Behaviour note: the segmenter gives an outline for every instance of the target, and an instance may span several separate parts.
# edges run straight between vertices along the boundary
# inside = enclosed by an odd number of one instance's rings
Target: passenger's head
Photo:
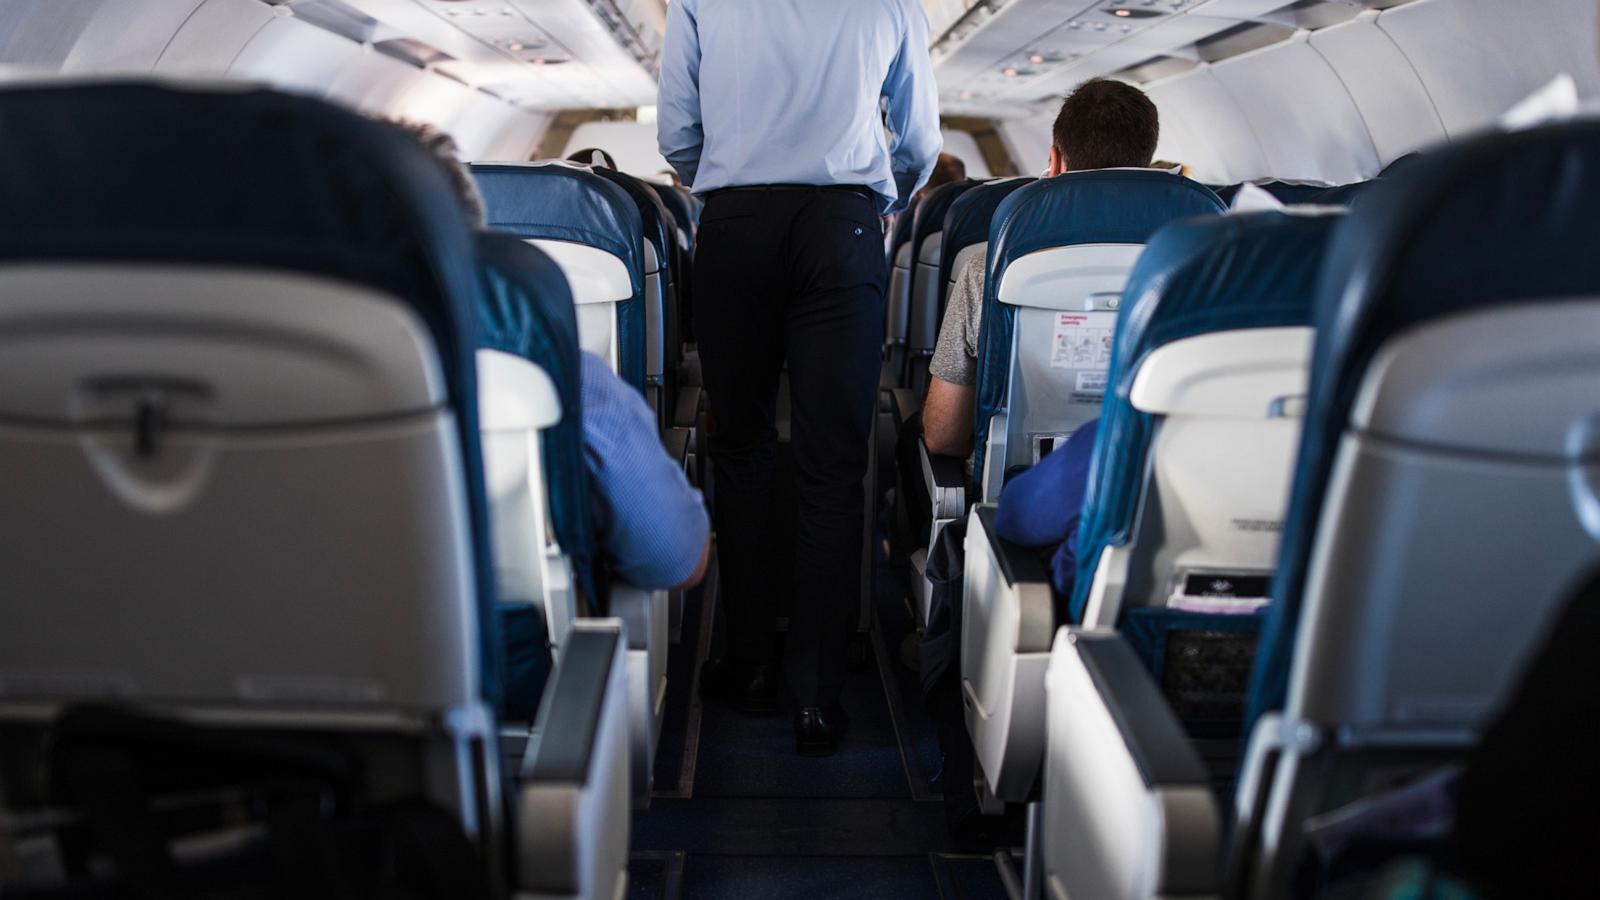
[[[470,223],[475,227],[482,228],[486,223],[487,218],[483,200],[469,171],[461,159],[461,154],[458,146],[450,135],[428,124],[396,119],[391,122],[413,136],[434,155],[450,179]]]
[[[1159,116],[1154,103],[1138,88],[1123,82],[1103,79],[1093,79],[1078,86],[1064,101],[1054,125],[1050,169],[1051,177],[1070,171],[1125,167],[1149,167],[1159,139]]]
[[[948,153],[941,153],[938,158],[929,180],[922,189],[924,193],[943,185],[963,180],[967,177],[966,166],[960,158]]]

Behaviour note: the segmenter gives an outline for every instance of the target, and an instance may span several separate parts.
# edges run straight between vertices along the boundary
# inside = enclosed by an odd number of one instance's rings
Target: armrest
[[[669,456],[681,467],[686,466],[692,433],[690,429],[681,427],[673,427],[666,430],[662,436],[662,442]]]
[[[616,897],[625,876],[630,808],[628,741],[628,696],[622,626],[614,620],[586,620],[575,624],[559,659],[525,755],[517,789],[515,883],[520,890],[543,895]]]
[[[1069,634],[1069,640],[1076,645],[1083,663],[1147,786],[1180,785],[1204,785],[1208,783],[1208,772],[1190,744],[1186,734],[1147,669],[1124,639],[1113,632]]]
[[[626,648],[621,623],[601,620],[585,620],[573,625],[540,708],[536,729],[537,739],[529,742],[522,765],[521,780],[537,782],[583,784],[587,779],[600,734],[611,671],[618,655]]]
[[[1154,681],[1128,644],[1116,632],[1063,628],[1056,637],[1047,677],[1047,749],[1044,780],[1044,876],[1073,896],[1203,896],[1217,893],[1221,819],[1205,768]]]
[[[981,489],[980,498],[982,502],[993,503],[998,501],[1004,482],[1007,465],[1009,420],[1007,411],[1003,409],[996,412],[991,418],[986,429],[975,436],[979,446],[985,446],[983,470],[978,474]]]
[[[966,491],[967,483],[964,461],[953,457],[931,454],[925,442],[919,439],[918,445],[924,483],[931,501],[931,516],[934,520],[951,519],[962,516],[966,510]]]
[[[697,423],[699,409],[701,404],[702,388],[694,385],[686,385],[680,387],[677,393],[677,400],[673,412],[672,423],[674,427],[683,428],[693,428]]]
[[[897,426],[902,425],[920,412],[922,404],[921,399],[917,393],[905,387],[896,387],[891,390],[892,409]]]
[[[666,643],[657,632],[664,627],[667,591],[645,589],[616,580],[612,585],[610,592],[610,615],[624,622],[627,648],[635,650],[652,650],[665,653]]]
[[[997,507],[993,505],[982,505],[974,510],[983,534],[998,565],[1001,575],[1008,587],[1037,583],[1050,584],[1050,573],[1036,551],[999,538],[996,523]]]

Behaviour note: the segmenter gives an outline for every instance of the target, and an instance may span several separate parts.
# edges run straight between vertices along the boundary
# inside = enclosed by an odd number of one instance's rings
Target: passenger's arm
[[[586,467],[603,509],[600,546],[620,578],[641,589],[661,589],[690,587],[703,577],[709,555],[709,523],[702,496],[688,484],[682,468],[662,449],[653,416],[639,394],[615,376],[599,358],[583,354],[583,421]]]
[[[1014,477],[1002,491],[996,515],[996,529],[999,536],[1016,544],[1037,548],[1058,546],[1067,540],[1082,511],[1093,454],[1098,419],[1080,427],[1066,442],[1030,469]]]
[[[924,439],[930,454],[963,458],[972,453],[973,413],[976,392],[973,385],[954,384],[935,376],[930,378],[928,393],[922,412]]]
[[[698,170],[704,139],[699,84],[701,54],[694,8],[696,0],[677,0],[668,6],[665,40],[661,56],[658,97],[658,143],[661,154],[673,167],[684,185],[693,187]]]
[[[892,213],[904,209],[912,196],[928,181],[943,145],[939,122],[938,92],[929,51],[929,24],[921,3],[903,4],[907,17],[900,48],[884,84],[883,94],[888,100],[887,126],[892,136],[892,167],[899,198],[888,211]]]

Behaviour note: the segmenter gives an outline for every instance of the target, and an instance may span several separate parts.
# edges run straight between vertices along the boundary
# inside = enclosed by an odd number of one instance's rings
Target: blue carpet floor
[[[875,582],[875,631],[868,637],[866,665],[852,672],[843,700],[851,716],[851,731],[836,756],[811,760],[795,755],[789,716],[748,717],[694,697],[695,672],[709,650],[706,618],[716,589],[690,598],[681,645],[675,647],[669,674],[668,705],[656,770],[656,791],[650,808],[634,815],[628,897],[643,900],[750,898],[818,900],[826,898],[989,900],[1006,896],[994,862],[984,854],[956,855],[945,828],[939,790],[939,749],[933,725],[922,711],[917,674],[901,662],[901,642],[914,626],[906,602],[907,573],[889,567],[880,556]]]

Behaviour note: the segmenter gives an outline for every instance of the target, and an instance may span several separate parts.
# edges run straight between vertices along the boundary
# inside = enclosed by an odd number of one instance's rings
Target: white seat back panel
[[[7,346],[0,413],[0,472],[0,531],[7,603],[0,603],[0,701],[49,705],[92,699],[262,710],[342,709],[402,713],[459,709],[478,700],[476,603],[460,444],[453,415],[438,407],[439,366],[431,341],[402,301],[356,287],[274,273],[233,273],[149,266],[67,268],[50,274],[8,266],[0,296],[0,334]],[[142,438],[135,402],[104,402],[88,413],[61,398],[99,392],[107,384],[127,386],[132,399],[166,391],[195,399],[174,403],[158,429]],[[77,334],[96,350],[41,356],[34,342],[62,351]],[[332,324],[324,341],[312,337],[324,319]],[[309,316],[298,324],[273,310]],[[31,370],[16,365],[18,357],[40,363]]]
[[[1157,348],[1146,357],[1135,376],[1129,399],[1134,407],[1146,413],[1256,419],[1291,410],[1305,394],[1314,332],[1308,326],[1224,331],[1187,338]]]
[[[1388,437],[1475,452],[1494,453],[1558,460],[1600,454],[1600,405],[1593,388],[1600,380],[1600,355],[1595,352],[1594,336],[1600,333],[1600,303],[1552,301],[1450,318],[1392,341],[1375,357],[1370,376],[1353,409],[1352,420],[1361,429]]]
[[[424,323],[403,304],[377,291],[334,279],[275,271],[226,268],[78,265],[0,266],[0,417],[64,424],[128,418],[141,390],[166,385],[161,398],[171,419],[217,427],[310,424],[403,415],[437,407],[445,398],[445,384]]]
[[[1140,244],[1083,244],[1042,250],[1027,254],[1011,262],[1003,274],[998,295],[999,302],[1014,306],[1067,311],[1083,311],[1097,307],[1088,303],[1092,297],[1105,297],[1119,300],[1127,275],[1143,249]],[[1118,304],[1114,302],[1108,308],[1115,310]]]
[[[550,239],[534,239],[527,241],[551,257],[567,277],[575,304],[580,306],[596,303],[620,303],[633,297],[632,279],[625,262],[614,254],[589,245]]]

